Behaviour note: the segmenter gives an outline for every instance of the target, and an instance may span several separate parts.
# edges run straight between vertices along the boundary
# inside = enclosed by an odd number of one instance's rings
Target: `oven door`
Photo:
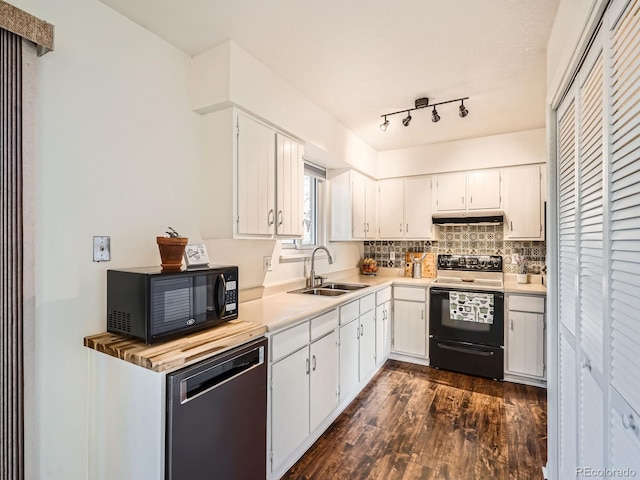
[[[434,287],[430,289],[429,335],[437,338],[498,347],[504,345],[504,293],[495,291],[485,291],[441,288]]]

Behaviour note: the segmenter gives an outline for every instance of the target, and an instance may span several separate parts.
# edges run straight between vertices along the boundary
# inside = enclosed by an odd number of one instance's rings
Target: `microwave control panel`
[[[233,313],[237,310],[238,296],[237,280],[227,280],[226,285],[226,290],[225,311],[229,313]],[[228,276],[231,277],[231,275]]]

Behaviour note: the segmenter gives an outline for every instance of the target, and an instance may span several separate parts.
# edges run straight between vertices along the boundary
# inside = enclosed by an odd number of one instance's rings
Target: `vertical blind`
[[[24,429],[23,425],[24,415],[23,339],[22,322],[23,318],[22,265],[23,252],[22,207],[22,55],[22,38],[0,28],[0,138],[1,146],[0,169],[0,389],[0,479],[24,479]]]

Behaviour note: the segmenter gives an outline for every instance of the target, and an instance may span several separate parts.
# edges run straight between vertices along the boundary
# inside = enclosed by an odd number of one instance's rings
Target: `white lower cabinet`
[[[360,325],[356,318],[350,322],[340,327],[340,340],[339,344],[340,360],[340,372],[339,385],[340,401],[349,396],[354,392],[358,384],[359,372],[359,355],[358,351],[359,347],[359,337]]]
[[[428,357],[427,327],[426,289],[422,287],[394,287],[393,316],[393,330],[392,351],[395,353],[406,354],[426,358]]]
[[[273,365],[271,371],[271,384],[272,392],[271,415],[271,458],[272,466],[277,467],[302,443],[309,433],[309,395],[310,389],[308,365],[308,348],[305,347]]]
[[[336,330],[338,323],[337,309],[324,314],[273,335],[271,339],[270,407],[271,411],[270,434],[270,468],[273,473],[337,407],[338,365],[337,335]]]
[[[375,317],[376,325],[376,364],[380,365],[389,357],[391,342],[391,287],[388,287],[376,293],[376,313]]]
[[[545,299],[541,296],[511,295],[507,296],[507,336],[507,349],[505,375],[511,374],[541,380],[545,378],[545,316],[544,311]]]
[[[314,342],[310,346],[311,369],[310,376],[310,390],[309,394],[310,402],[309,432],[314,431],[329,415],[337,407],[338,360],[337,349],[337,334],[335,330]]]
[[[376,365],[376,347],[375,324],[375,310],[370,310],[360,316],[359,351],[359,381],[364,382]]]
[[[375,297],[374,293],[340,307],[340,361],[339,398],[340,402],[352,395],[361,383],[365,381],[376,366]]]

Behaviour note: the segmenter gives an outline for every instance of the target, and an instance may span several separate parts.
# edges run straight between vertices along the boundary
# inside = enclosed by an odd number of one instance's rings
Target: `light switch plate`
[[[390,261],[395,261],[395,251],[391,251],[390,253],[389,251],[389,257]]]
[[[110,261],[110,236],[93,236],[93,261],[95,262]]]

